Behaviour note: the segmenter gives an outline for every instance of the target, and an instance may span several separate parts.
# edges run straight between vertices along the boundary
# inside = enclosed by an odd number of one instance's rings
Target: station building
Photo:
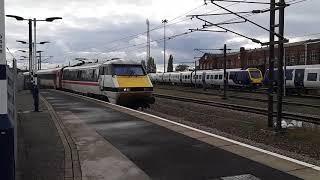
[[[285,44],[285,62],[287,66],[300,65],[305,65],[320,64],[320,39],[314,39],[305,41],[298,42]],[[235,68],[258,67],[263,73],[268,68],[269,64],[269,48],[267,47],[263,48],[251,49],[246,50],[244,47],[240,47],[240,51],[227,54],[227,68]],[[217,54],[205,53],[199,60],[199,70],[219,69],[223,69],[224,59],[223,54]],[[278,51],[277,47],[275,47],[275,66],[277,66],[277,61]]]

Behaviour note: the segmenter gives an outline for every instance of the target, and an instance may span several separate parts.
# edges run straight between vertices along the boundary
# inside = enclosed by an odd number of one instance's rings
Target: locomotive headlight
[[[125,93],[126,92],[130,91],[130,88],[124,88]]]

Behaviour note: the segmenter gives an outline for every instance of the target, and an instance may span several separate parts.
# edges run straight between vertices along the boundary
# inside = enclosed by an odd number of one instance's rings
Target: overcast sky
[[[64,64],[72,63],[74,58],[81,57],[100,59],[105,59],[115,57],[120,57],[128,59],[141,60],[146,58],[146,33],[146,18],[150,20],[150,29],[157,28],[151,32],[151,54],[156,60],[159,71],[162,66],[163,60],[163,41],[158,39],[163,38],[163,29],[160,21],[168,18],[167,35],[172,36],[187,32],[192,28],[201,28],[204,23],[196,19],[186,18],[187,14],[219,13],[224,11],[210,3],[204,5],[204,0],[77,0],[5,0],[6,14],[12,14],[21,16],[25,18],[33,18],[42,19],[49,17],[60,16],[64,19],[50,23],[41,21],[37,25],[37,41],[50,41],[50,44],[36,46],[38,50],[44,50],[44,56],[53,56],[44,67],[52,67]],[[201,53],[194,52],[193,48],[221,48],[225,42],[230,48],[238,49],[242,46],[249,48],[261,47],[230,33],[195,32],[186,35],[177,37],[167,41],[167,56],[173,54],[175,64],[191,62],[195,56],[201,56]],[[304,39],[316,38],[320,36],[320,21],[319,0],[308,0],[300,3],[294,4],[286,9],[286,23],[285,29],[286,35],[292,42]],[[27,21],[17,21],[11,18],[6,18],[6,35],[7,45],[18,59],[25,54],[16,51],[22,49],[27,50],[27,45],[17,44],[16,40],[28,41],[28,28]],[[268,32],[261,29],[247,22],[242,24],[226,25],[226,27],[248,36],[264,41],[268,41]],[[234,11],[249,11],[255,9],[266,9],[269,5],[236,4],[220,2],[219,4],[225,6]],[[250,19],[268,28],[269,19],[267,14],[249,15]],[[204,17],[210,21],[216,23],[235,18],[233,15],[224,16]],[[26,62],[20,61],[19,66],[27,66]],[[302,0],[287,0],[287,2],[298,2]],[[141,35],[124,38],[139,33]],[[269,0],[259,0],[264,3]],[[9,53],[6,59],[11,59]],[[210,29],[219,30],[217,28]]]

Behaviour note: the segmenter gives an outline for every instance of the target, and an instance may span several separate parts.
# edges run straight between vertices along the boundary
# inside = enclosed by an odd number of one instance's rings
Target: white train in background
[[[162,73],[155,73],[149,74],[151,80],[155,83],[171,84],[184,85],[194,85],[210,87],[210,86],[215,87],[219,87],[223,86],[224,82],[224,70],[200,70],[198,71],[172,72]],[[263,76],[260,70],[256,68],[248,68],[246,69],[227,69],[227,75],[228,85],[235,87],[257,87],[262,85]]]
[[[300,65],[298,66],[287,66],[285,72],[285,84],[287,89],[290,90],[307,90],[320,89],[320,65]],[[264,80],[264,84],[267,85],[270,81],[268,77],[269,75],[269,70],[267,70],[265,74]],[[277,83],[278,75],[278,71],[279,70],[275,69],[274,74],[274,81],[275,86]]]
[[[201,86],[206,85],[206,87],[222,87],[224,80],[224,73],[221,69],[219,70],[207,70],[193,71],[177,72],[157,73],[153,73],[149,74],[151,81],[155,83],[178,85],[197,85]],[[285,71],[286,81],[286,88],[289,90],[309,90],[320,89],[320,65],[300,65],[298,66],[287,66]],[[249,68],[247,69],[227,69],[227,75],[228,85],[234,87],[259,87],[266,86],[270,81],[268,77],[269,70],[267,70],[264,76],[262,74],[260,70],[255,68]],[[275,69],[274,74],[274,84],[277,85],[277,69]]]

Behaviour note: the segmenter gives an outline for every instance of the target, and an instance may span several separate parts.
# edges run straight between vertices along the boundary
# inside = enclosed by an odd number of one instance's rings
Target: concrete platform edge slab
[[[82,177],[81,172],[80,163],[78,159],[78,154],[76,150],[75,145],[72,139],[63,125],[63,123],[59,120],[58,116],[51,105],[44,97],[40,95],[40,98],[44,103],[47,108],[50,115],[55,125],[59,135],[64,147],[65,153],[65,161],[64,159],[65,167],[65,175],[64,179],[74,179],[74,180],[78,179]]]
[[[71,150],[71,154],[76,152],[78,156],[76,160],[71,158],[71,162],[79,162],[79,166],[71,166],[79,169],[66,169],[65,173],[69,176],[68,178],[72,179],[70,171],[77,172],[81,173],[81,179],[84,180],[90,179],[91,180],[100,180],[104,179],[123,180],[127,179],[134,180],[149,180],[150,178],[139,168],[111,144],[101,136],[93,129],[88,126],[74,115],[70,112],[66,111],[57,113],[52,110],[55,114],[56,118],[60,120],[64,129],[70,134],[70,138],[74,141],[74,146],[75,150]],[[77,178],[79,179],[79,177],[74,177],[74,179]]]

